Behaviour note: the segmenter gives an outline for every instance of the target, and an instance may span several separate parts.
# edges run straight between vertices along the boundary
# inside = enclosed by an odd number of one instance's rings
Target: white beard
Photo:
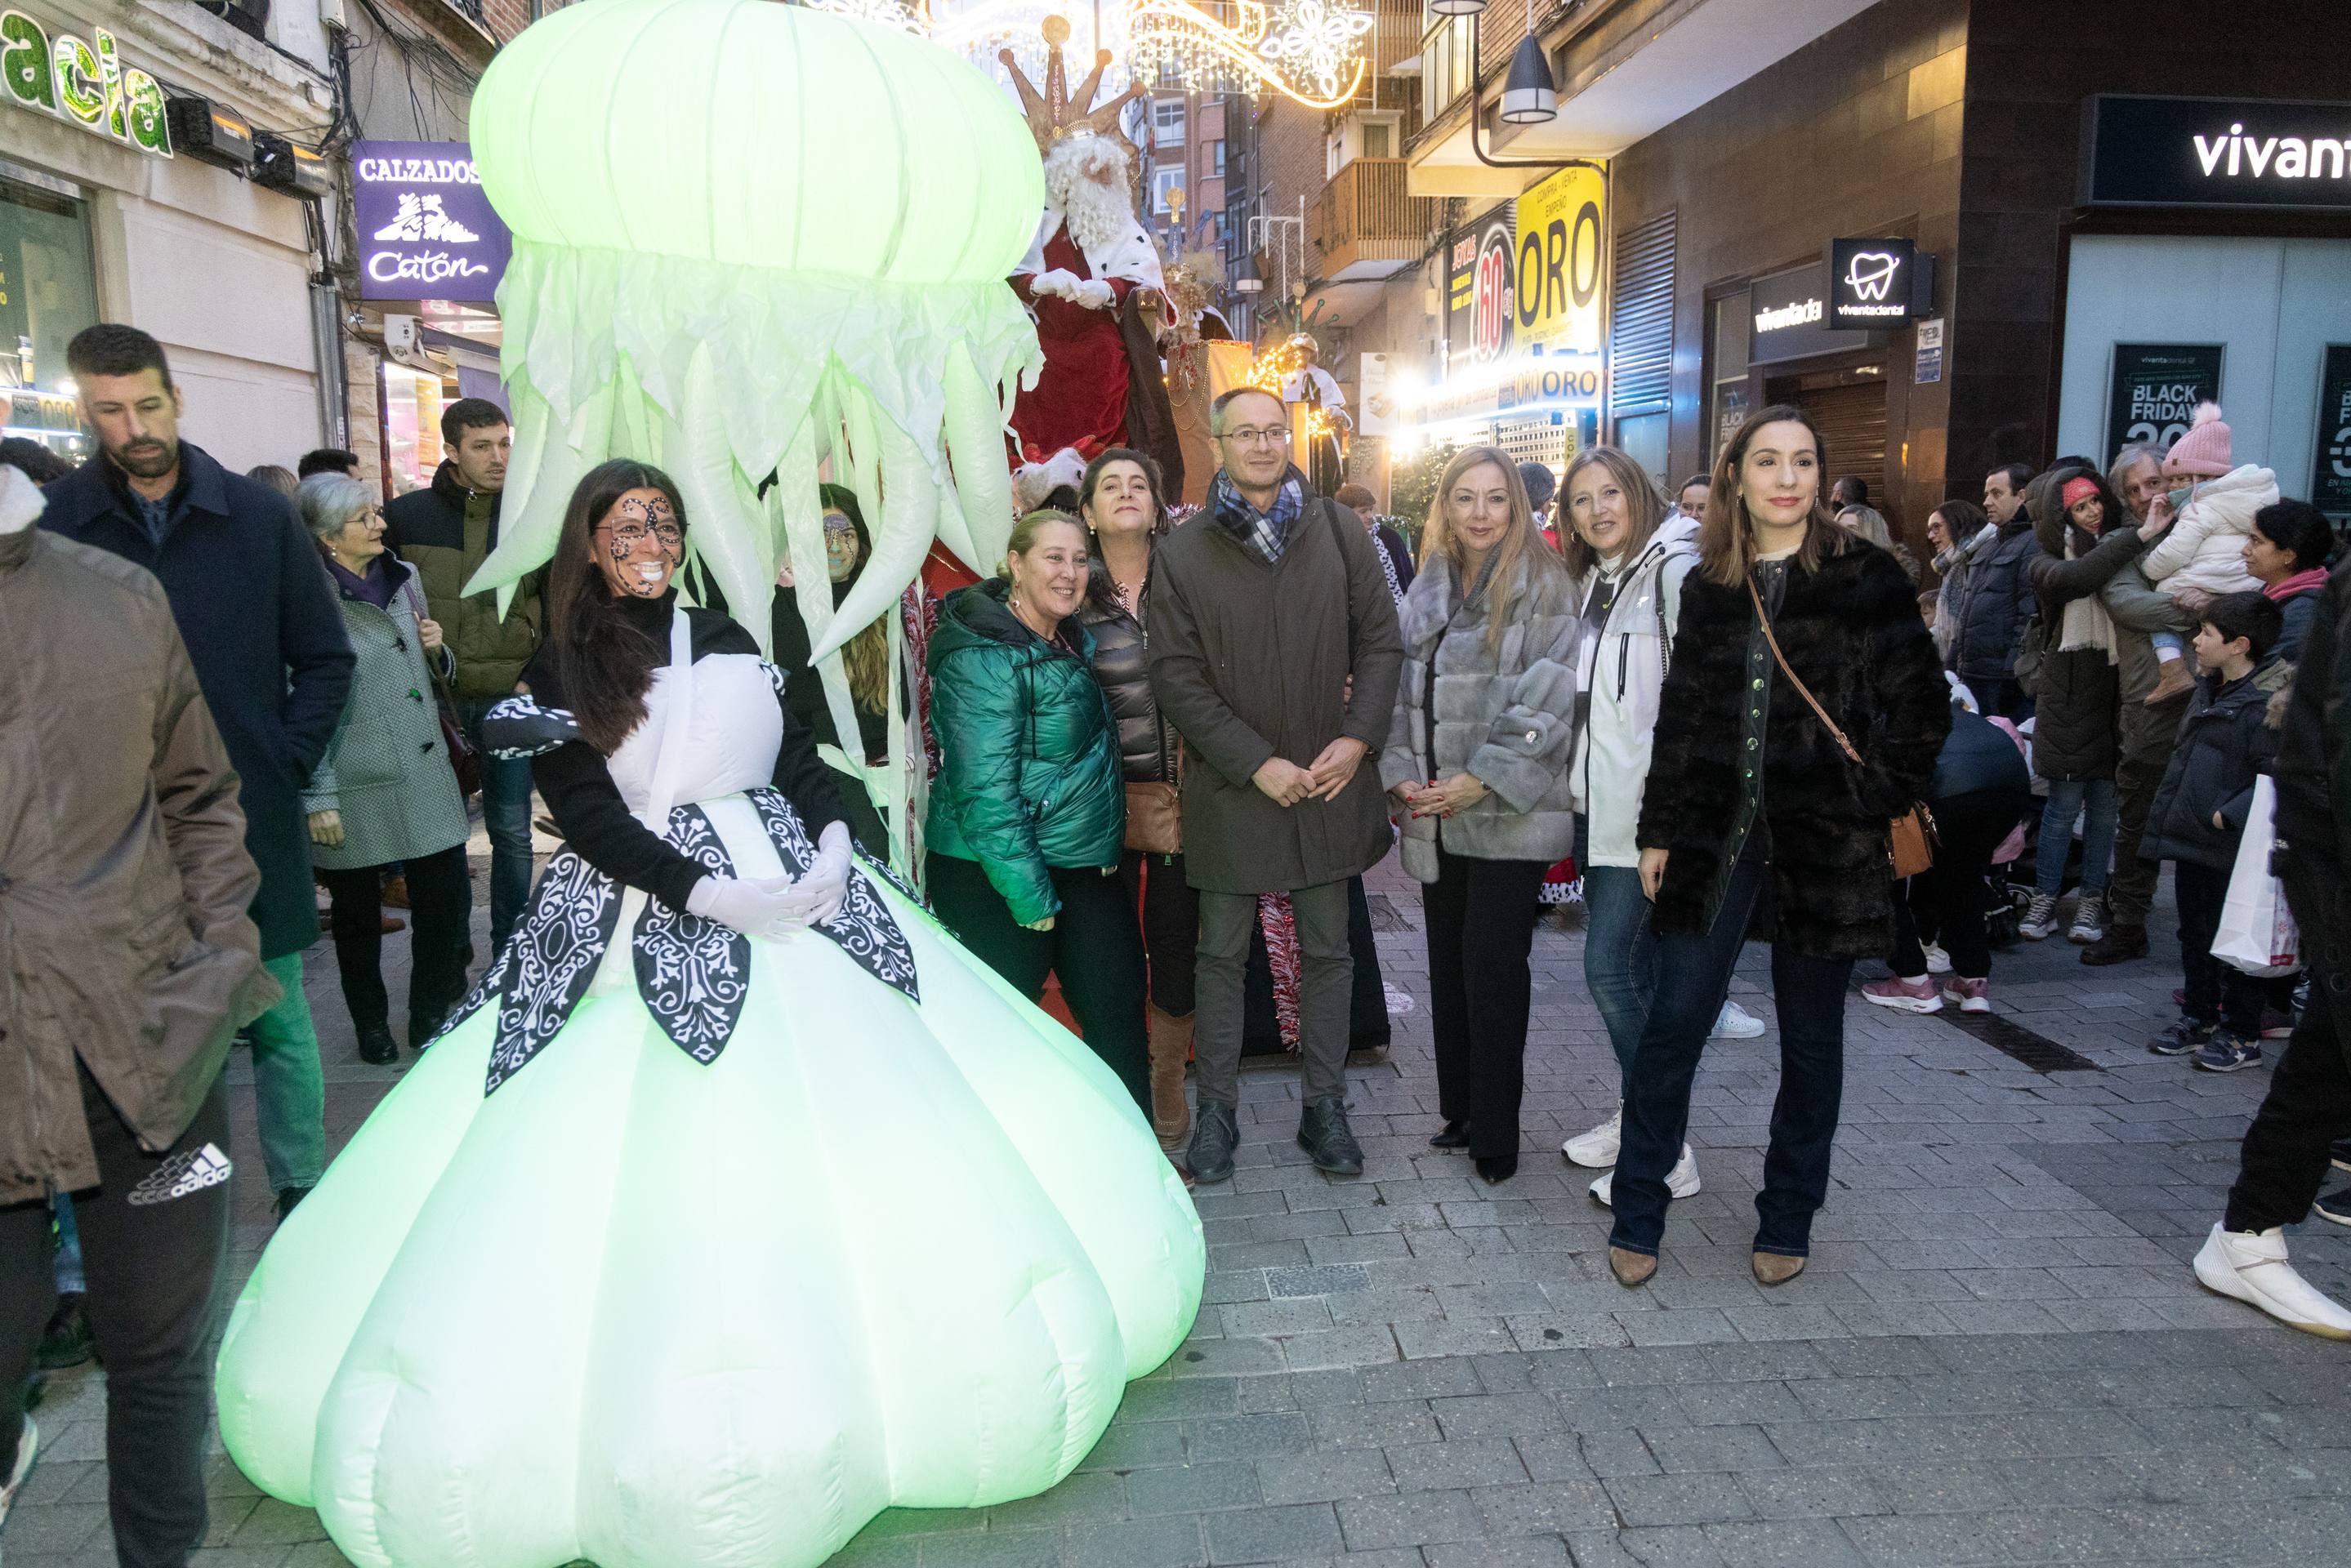
[[[1026,272],[1042,271],[1042,246],[1056,229],[1065,228],[1096,279],[1121,278],[1157,290],[1164,286],[1157,250],[1127,201],[1129,162],[1117,144],[1095,136],[1081,134],[1055,145],[1044,162],[1049,203]]]

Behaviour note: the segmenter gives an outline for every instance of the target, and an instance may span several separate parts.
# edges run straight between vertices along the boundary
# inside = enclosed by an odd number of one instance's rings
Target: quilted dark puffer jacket
[[[1121,605],[1109,571],[1098,556],[1091,561],[1088,591],[1077,617],[1094,639],[1092,670],[1108,702],[1116,729],[1123,779],[1128,783],[1175,782],[1177,741],[1174,731],[1162,718],[1148,677],[1146,625],[1149,612],[1149,578],[1145,582],[1139,616]]]

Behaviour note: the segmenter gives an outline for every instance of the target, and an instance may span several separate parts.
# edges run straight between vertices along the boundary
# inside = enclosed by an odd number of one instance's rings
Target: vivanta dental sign
[[[153,155],[169,158],[172,153],[163,92],[150,73],[120,64],[114,37],[103,28],[91,27],[89,40],[66,33],[52,34],[43,24],[21,11],[0,10],[0,73],[8,99],[21,107],[46,113]]]
[[[2085,104],[2081,199],[2085,204],[2193,207],[2264,207],[2310,211],[2351,210],[2351,103],[2099,95]]]

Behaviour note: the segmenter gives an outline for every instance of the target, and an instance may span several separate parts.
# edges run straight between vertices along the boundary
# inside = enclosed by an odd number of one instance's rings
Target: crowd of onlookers
[[[906,608],[913,659],[878,624],[850,639],[831,691],[791,593],[776,595],[768,629],[787,711],[871,769],[893,765],[893,712],[922,716],[926,896],[970,950],[1033,1000],[1050,985],[1190,1181],[1231,1178],[1253,963],[1272,968],[1301,1064],[1297,1142],[1326,1173],[1362,1172],[1343,1075],[1364,981],[1379,986],[1362,877],[1394,850],[1421,888],[1439,1124],[1429,1139],[1499,1185],[1518,1172],[1535,925],[1563,866],[1581,880],[1584,974],[1619,1065],[1621,1109],[1561,1147],[1614,1213],[1608,1265],[1628,1288],[1655,1275],[1668,1204],[1702,1188],[1687,1130],[1696,1070],[1710,1037],[1762,1032],[1727,999],[1743,943],[1770,940],[1780,1065],[1750,1265],[1766,1286],[1801,1273],[1829,1182],[1854,966],[1886,961],[1866,1001],[1913,1012],[1990,1012],[1993,947],[2066,932],[2091,965],[2145,958],[2158,862],[2176,867],[2181,1014],[2150,1048],[2232,1072],[2294,1031],[2199,1277],[2301,1326],[2351,1337],[2351,1316],[2294,1274],[2280,1230],[2309,1210],[2351,1109],[2335,1017],[2346,981],[2344,610],[2328,520],[2234,454],[2216,409],[2166,450],[2001,469],[1931,515],[1922,565],[1796,406],[1761,410],[1669,501],[1636,460],[1608,445],[1578,451],[1560,475],[1479,445],[1452,454],[1412,542],[1360,492],[1318,494],[1294,462],[1282,400],[1244,386],[1213,405],[1218,470],[1181,527],[1151,458],[1114,447],[1016,524],[999,571]],[[144,1400],[115,1474],[141,1476],[164,1521],[198,1499],[208,1289],[228,1231],[222,1065],[234,1032],[252,1049],[262,1158],[282,1219],[324,1169],[323,1084],[301,961],[326,920],[362,1060],[400,1059],[380,961],[387,888],[414,921],[405,1043],[423,1050],[462,999],[472,961],[467,796],[479,792],[490,845],[490,940],[503,946],[530,896],[534,761],[485,750],[480,729],[546,640],[540,576],[502,596],[465,591],[497,544],[510,428],[493,402],[454,402],[434,483],[383,506],[348,451],[236,476],[177,433],[182,397],[152,337],[110,323],[78,335],[68,355],[101,456],[67,472],[45,449],[0,448],[0,613],[55,619],[57,649],[22,647],[0,700],[0,758],[41,752],[51,790],[0,821],[0,910],[35,1094],[0,1104],[0,1391],[18,1388],[37,1355],[103,1355],[122,1411]],[[2213,957],[2232,890],[2275,841],[2307,981],[2244,970]],[[853,492],[823,490],[826,567],[838,602],[873,554]],[[51,1316],[53,1282],[78,1288],[78,1229],[105,1313]],[[886,857],[878,798],[844,787],[851,833]],[[60,1022],[101,994],[146,1006],[92,1033]],[[654,545],[682,564],[688,521],[677,504]],[[101,656],[94,625],[150,628]]]

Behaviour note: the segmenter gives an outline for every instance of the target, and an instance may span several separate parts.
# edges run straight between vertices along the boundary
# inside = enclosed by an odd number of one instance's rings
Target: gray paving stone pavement
[[[1656,1281],[1626,1293],[1605,1272],[1606,1217],[1556,1147],[1613,1107],[1616,1070],[1581,977],[1581,931],[1553,916],[1539,931],[1521,1172],[1496,1189],[1425,1143],[1437,1117],[1417,893],[1390,863],[1374,876],[1384,970],[1400,1002],[1388,1059],[1350,1070],[1352,1112],[1368,1158],[1360,1180],[1326,1179],[1296,1149],[1297,1077],[1279,1067],[1247,1074],[1236,1179],[1198,1193],[1211,1268],[1197,1326],[1168,1365],[1134,1385],[1106,1437],[1071,1479],[1040,1498],[975,1511],[892,1511],[874,1521],[829,1568],[1904,1568],[1931,1564],[2351,1564],[2351,1349],[2300,1335],[2199,1288],[2185,1265],[2218,1211],[2268,1069],[2210,1076],[2142,1048],[2169,1013],[2177,956],[2091,971],[2060,940],[1999,953],[1992,990],[2001,1014],[2081,1054],[2095,1070],[2037,1073],[1943,1018],[1889,1013],[1851,998],[1844,1124],[1809,1272],[1776,1291],[1755,1285],[1747,1261],[1775,1072],[1774,1036],[1710,1045],[1695,1090],[1690,1135],[1706,1188],[1673,1209]],[[115,1563],[106,1530],[102,1375],[87,1368],[53,1377],[39,1406],[45,1455],[6,1530],[8,1568],[96,1568]],[[344,1562],[310,1513],[261,1497],[215,1450],[212,1527],[196,1568],[326,1568]],[[398,1075],[357,1063],[326,946],[311,950],[308,984],[324,1038],[329,1132],[340,1146]],[[2297,1262],[2319,1286],[2351,1300],[2351,1233],[2314,1220],[2291,1236]],[[269,1232],[258,1160],[239,1163],[234,1268],[242,1280]],[[1768,949],[1743,962],[1733,994],[1769,1021]],[[237,1147],[253,1148],[249,1069],[232,1065]]]

